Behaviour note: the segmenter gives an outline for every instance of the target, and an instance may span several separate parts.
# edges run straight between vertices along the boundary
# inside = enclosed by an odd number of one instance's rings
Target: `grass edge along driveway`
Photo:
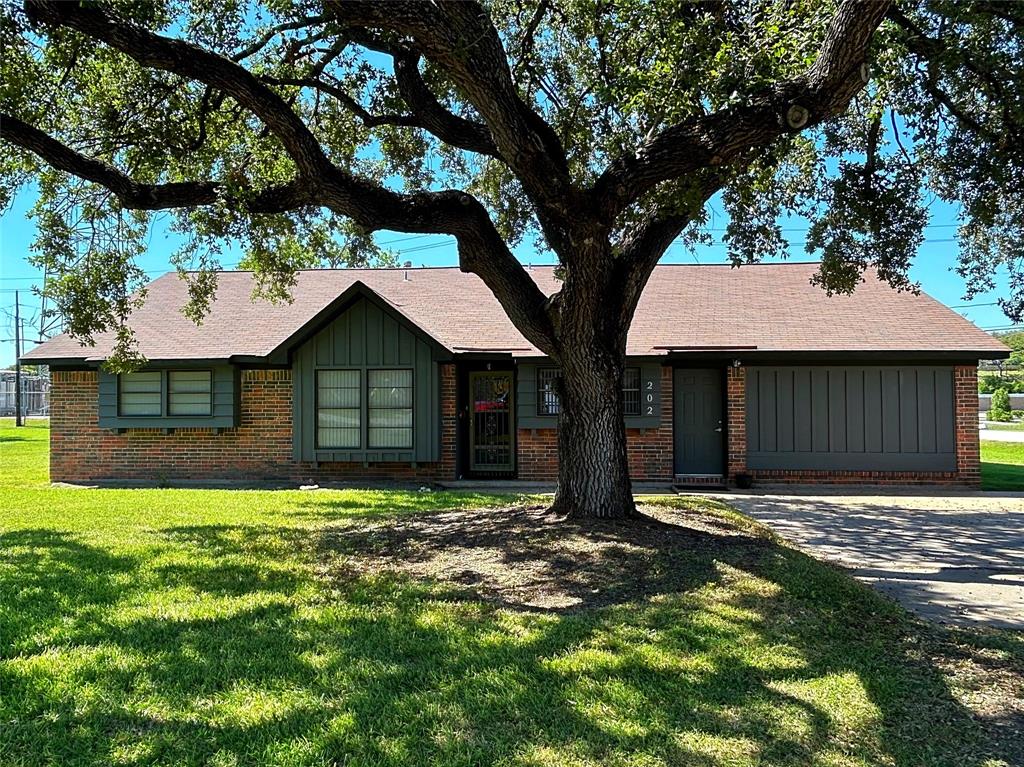
[[[1004,442],[992,440],[985,440],[982,433],[981,450],[982,463],[981,468],[983,489],[1020,491],[1024,490],[1024,442]]]
[[[552,526],[524,499],[481,495],[359,491],[94,490],[51,488],[45,483],[45,428],[0,432],[0,591],[0,764],[549,765],[992,765],[1021,763],[1019,738],[1001,737],[1013,703],[992,704],[993,684],[1018,692],[1021,639],[1008,634],[935,633],[841,572],[784,546],[758,525],[719,504],[700,499],[650,500],[645,508],[659,518],[640,525]]]

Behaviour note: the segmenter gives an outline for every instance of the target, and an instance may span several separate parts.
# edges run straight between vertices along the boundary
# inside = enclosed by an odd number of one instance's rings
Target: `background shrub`
[[[988,420],[995,421],[1008,421],[1012,420],[1012,415],[1010,405],[1009,393],[1006,388],[999,388],[992,395],[992,399],[991,406],[988,412]]]

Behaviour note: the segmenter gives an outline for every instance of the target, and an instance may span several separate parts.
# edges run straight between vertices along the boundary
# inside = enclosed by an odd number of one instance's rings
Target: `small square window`
[[[207,416],[212,415],[212,375],[210,371],[175,371],[168,371],[168,415],[173,416]]]
[[[162,415],[161,400],[161,388],[162,376],[160,371],[139,371],[118,375],[118,412],[120,416],[127,416],[158,417]]]

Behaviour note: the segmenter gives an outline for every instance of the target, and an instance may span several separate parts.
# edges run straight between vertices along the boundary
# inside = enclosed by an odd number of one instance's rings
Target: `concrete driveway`
[[[850,568],[854,576],[869,583],[927,619],[962,625],[983,625],[1024,630],[1024,493],[987,493],[940,495],[782,495],[729,493],[719,497],[769,526],[810,553]]]

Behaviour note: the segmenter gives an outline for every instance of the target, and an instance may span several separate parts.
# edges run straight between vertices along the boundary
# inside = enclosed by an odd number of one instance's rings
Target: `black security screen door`
[[[470,403],[470,468],[473,472],[486,473],[511,473],[514,469],[514,431],[512,419],[512,400],[513,380],[511,371],[489,372],[473,372],[469,374]]]

